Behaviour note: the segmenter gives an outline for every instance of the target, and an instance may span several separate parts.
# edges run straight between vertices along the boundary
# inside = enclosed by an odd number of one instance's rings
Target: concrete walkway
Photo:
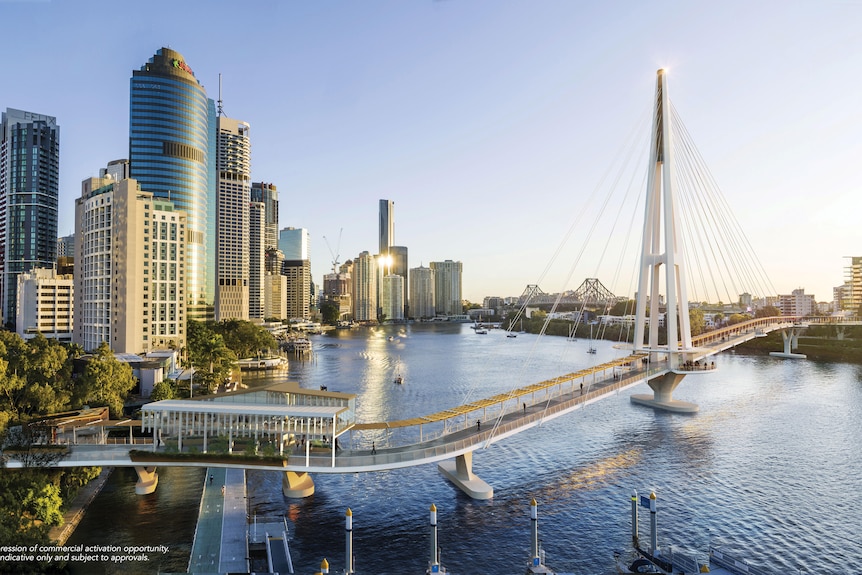
[[[208,468],[206,477],[189,565],[188,572],[198,574],[208,574],[236,572],[248,572],[246,540],[247,524],[245,471],[241,469]]]
[[[52,527],[49,532],[49,536],[50,540],[61,546],[65,544],[83,517],[86,510],[90,504],[103,487],[113,469],[110,467],[102,469],[100,475],[92,480],[80,489],[63,516],[63,523],[59,526]]]

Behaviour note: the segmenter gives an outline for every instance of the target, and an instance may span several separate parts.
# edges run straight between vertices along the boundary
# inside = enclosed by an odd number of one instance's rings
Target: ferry
[[[281,357],[267,357],[265,358],[247,358],[238,360],[238,363],[241,370],[255,370],[278,369],[288,368],[288,363],[286,359]]]

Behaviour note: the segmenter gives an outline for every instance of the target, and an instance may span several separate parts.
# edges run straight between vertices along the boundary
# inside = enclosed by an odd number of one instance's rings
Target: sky
[[[251,123],[253,181],[274,182],[280,193],[279,225],[309,229],[313,279],[320,284],[333,259],[326,240],[341,262],[378,247],[377,212],[381,197],[395,201],[395,244],[409,247],[409,267],[450,259],[463,263],[463,297],[476,303],[486,296],[518,296],[531,283],[550,293],[575,288],[588,276],[608,282],[616,272],[610,260],[578,268],[560,247],[568,230],[591,227],[576,219],[651,106],[658,68],[668,68],[670,97],[778,294],[801,288],[825,302],[843,281],[847,256],[862,255],[862,229],[857,223],[862,205],[862,1],[792,1],[758,2],[524,0],[176,1],[0,0],[3,33],[0,109],[17,108],[57,117],[61,141],[59,235],[74,232],[74,205],[82,182],[112,160],[128,156],[129,79],[162,45],[179,51],[215,100],[220,72],[225,115]],[[645,153],[650,133],[640,136]]]

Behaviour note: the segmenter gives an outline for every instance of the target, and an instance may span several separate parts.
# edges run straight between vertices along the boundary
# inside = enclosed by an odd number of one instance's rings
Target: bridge
[[[354,395],[303,389],[291,384],[185,400],[167,400],[144,405],[141,422],[132,422],[150,435],[141,446],[131,434],[128,443],[88,445],[67,440],[67,451],[49,464],[56,466],[132,466],[138,473],[137,493],[151,493],[157,486],[156,466],[236,467],[284,471],[283,492],[292,498],[311,495],[315,487],[310,474],[372,472],[438,462],[440,472],[472,498],[492,498],[494,490],[472,472],[473,452],[636,385],[646,383],[654,393],[632,395],[633,402],[655,408],[691,414],[698,406],[674,399],[673,392],[685,377],[715,370],[715,354],[778,329],[784,334],[784,357],[797,357],[793,352],[800,328],[814,320],[792,317],[773,317],[750,320],[697,336],[691,335],[682,212],[674,186],[680,181],[672,170],[676,150],[664,70],[659,70],[657,80],[638,282],[633,342],[621,358],[440,412],[404,420],[381,422],[356,422]],[[384,430],[391,436],[385,447],[369,444],[366,434]],[[659,303],[665,299],[666,344],[659,341],[659,326]],[[25,466],[21,457],[5,453],[7,467]],[[815,321],[838,322],[833,318],[822,318]]]

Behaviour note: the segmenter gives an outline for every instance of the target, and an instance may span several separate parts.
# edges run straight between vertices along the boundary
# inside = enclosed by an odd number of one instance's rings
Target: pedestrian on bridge
[[[477,420],[477,431],[480,431],[481,429],[481,421],[479,420]]]
[[[371,451],[372,455],[376,455],[376,445],[374,441],[372,444],[372,449]]]
[[[580,384],[580,392],[582,396],[583,392],[584,385],[582,381]]]

